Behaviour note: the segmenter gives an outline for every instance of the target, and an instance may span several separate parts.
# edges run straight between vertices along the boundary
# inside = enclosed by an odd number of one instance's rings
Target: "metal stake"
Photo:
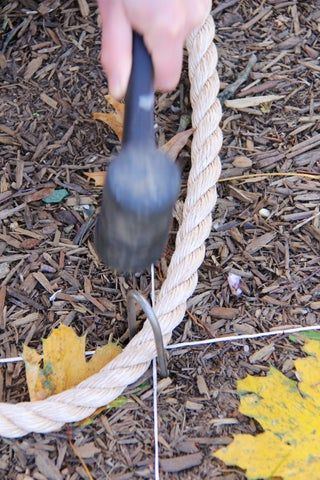
[[[128,291],[127,300],[127,315],[130,340],[137,332],[136,311],[135,307],[135,303],[139,304],[142,309],[150,322],[153,332],[156,346],[159,365],[160,373],[162,377],[169,377],[166,358],[162,334],[159,322],[157,317],[153,309],[149,303],[140,293],[135,290]]]

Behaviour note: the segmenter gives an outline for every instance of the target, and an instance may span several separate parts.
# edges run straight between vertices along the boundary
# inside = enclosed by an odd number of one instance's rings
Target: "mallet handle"
[[[152,62],[151,57],[145,46],[142,36],[133,31],[133,56],[131,74],[125,100],[125,113],[123,143],[124,146],[142,144],[155,143],[154,126],[154,88],[153,84],[154,78]]]

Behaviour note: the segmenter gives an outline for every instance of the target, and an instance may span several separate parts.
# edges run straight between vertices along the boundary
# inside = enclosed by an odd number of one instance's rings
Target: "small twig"
[[[94,480],[88,467],[81,456],[81,455],[76,445],[74,444],[70,438],[68,439],[69,443],[69,444],[73,452],[78,458],[88,478],[88,480]]]
[[[252,54],[245,69],[239,74],[235,82],[227,86],[224,90],[218,97],[221,103],[224,104],[225,101],[233,97],[236,92],[240,87],[241,85],[247,81],[250,74],[253,68],[257,61],[257,58],[255,54]]]

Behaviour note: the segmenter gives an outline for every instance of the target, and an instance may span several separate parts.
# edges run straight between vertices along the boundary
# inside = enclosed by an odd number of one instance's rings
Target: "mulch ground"
[[[150,292],[149,272],[134,276],[117,276],[99,263],[93,247],[92,230],[101,192],[86,180],[85,172],[103,170],[119,147],[116,137],[106,126],[92,119],[92,111],[106,111],[107,82],[99,64],[100,34],[95,3],[89,2],[90,17],[84,18],[76,1],[45,0],[3,1],[0,7],[0,72],[1,78],[0,129],[1,169],[0,192],[0,356],[9,357],[20,355],[23,343],[38,347],[42,338],[61,322],[73,326],[79,334],[87,332],[89,350],[114,339],[126,343],[125,297],[129,288],[136,288],[146,295]],[[232,100],[259,95],[280,95],[273,103],[235,109],[225,106],[222,124],[224,144],[221,154],[223,169],[214,221],[196,291],[189,302],[185,320],[174,333],[174,341],[194,340],[229,334],[252,333],[295,325],[314,325],[320,318],[319,213],[320,187],[320,78],[319,51],[320,2],[269,0],[262,2],[240,1],[213,2],[222,96],[236,79],[243,78],[242,86],[228,94]],[[163,479],[245,479],[240,470],[228,468],[212,457],[212,451],[230,442],[233,432],[255,433],[260,430],[255,422],[239,414],[236,380],[250,374],[264,375],[271,363],[294,379],[293,361],[302,351],[286,337],[241,341],[200,348],[170,351],[170,380],[160,382],[159,410],[160,446]],[[82,458],[94,479],[121,480],[152,477],[153,462],[152,385],[149,373],[127,392],[128,404],[97,417],[87,426],[71,425],[51,435],[30,435],[18,441],[1,439],[0,477],[9,479],[72,480],[89,478],[81,462]],[[158,135],[160,144],[188,126],[191,119],[186,62],[180,86],[174,93],[159,96],[157,110]],[[27,398],[23,364],[17,363],[0,369],[0,401],[18,402]],[[46,206],[40,198],[54,189],[66,189],[69,195],[60,203]],[[156,288],[161,285],[173,247],[173,234],[166,253],[156,270]],[[241,276],[242,295],[236,297],[228,282],[229,273]],[[190,144],[180,154],[186,179],[190,160]],[[191,469],[183,470],[177,457],[188,454]],[[49,297],[61,289],[53,302]],[[76,445],[78,456],[70,445]],[[300,176],[287,176],[293,171]],[[249,61],[252,68],[245,72]]]

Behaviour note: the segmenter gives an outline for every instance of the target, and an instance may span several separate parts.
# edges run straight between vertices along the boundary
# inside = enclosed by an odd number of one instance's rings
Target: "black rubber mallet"
[[[180,172],[176,164],[166,155],[156,148],[154,124],[154,94],[152,61],[141,36],[133,32],[133,61],[130,79],[125,101],[125,111],[123,145],[120,154],[113,159],[107,171],[102,200],[101,211],[97,220],[95,232],[95,246],[101,260],[108,266],[122,272],[140,272],[159,259],[165,246],[172,217],[172,210],[180,190]]]

